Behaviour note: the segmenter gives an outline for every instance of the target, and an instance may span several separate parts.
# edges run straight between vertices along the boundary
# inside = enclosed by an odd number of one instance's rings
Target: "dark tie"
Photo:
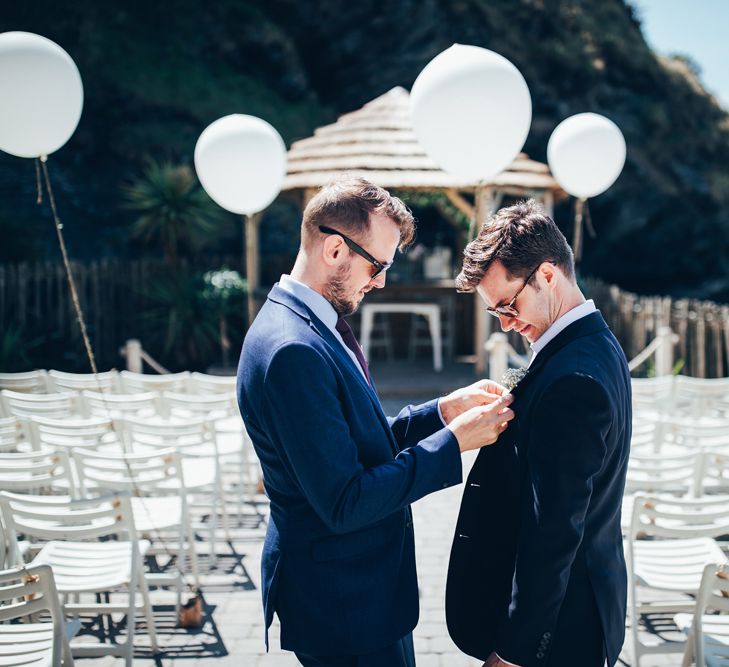
[[[361,348],[350,325],[343,317],[339,317],[336,324],[336,329],[340,334],[345,344],[354,354],[363,370],[368,383],[371,383],[368,365]]]

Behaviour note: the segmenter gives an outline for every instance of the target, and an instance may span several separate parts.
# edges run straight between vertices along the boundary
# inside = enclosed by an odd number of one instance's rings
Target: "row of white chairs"
[[[649,452],[631,452],[627,470],[625,494],[633,494],[637,492],[656,493],[670,493],[678,495],[687,495],[700,496],[706,493],[729,493],[729,452],[701,451],[668,455]]]
[[[624,543],[629,577],[629,606],[634,666],[639,666],[643,657],[650,654],[684,652],[685,660],[702,653],[705,637],[699,630],[711,596],[708,591],[716,589],[715,582],[707,583],[711,573],[727,566],[728,561],[717,539],[729,533],[729,496],[703,496],[699,498],[679,498],[662,495],[636,495],[633,500],[630,527]],[[688,643],[664,642],[646,645],[639,640],[639,623],[642,616],[651,614],[673,615],[676,625],[692,638]],[[729,637],[727,619],[718,622],[724,629],[724,650],[726,655]],[[727,590],[729,582],[724,581],[723,588]]]
[[[24,559],[30,558],[30,567],[46,566],[52,570],[64,615],[76,618],[83,614],[97,616],[114,614],[123,614],[126,621],[126,641],[95,643],[86,641],[70,645],[73,657],[97,657],[105,655],[121,655],[128,667],[132,665],[136,619],[141,613],[144,617],[152,651],[157,652],[157,636],[155,620],[149,594],[149,585],[163,585],[160,575],[145,574],[143,559],[151,544],[138,536],[130,494],[125,492],[98,497],[79,499],[55,496],[24,495],[2,491],[0,495],[0,512],[9,550],[9,561],[14,568],[28,567]],[[25,659],[14,664],[35,664]],[[0,664],[6,664],[0,652]],[[59,623],[53,622],[56,633]],[[24,625],[17,625],[21,633]]]
[[[114,393],[132,393],[152,391],[162,391],[185,392],[201,394],[226,393],[234,393],[236,384],[236,376],[220,376],[188,371],[158,375],[112,370],[95,374],[71,373],[54,370],[36,370],[18,373],[0,373],[0,388],[18,392],[40,394],[67,391],[80,391],[85,390]]]
[[[631,383],[632,387],[633,405],[636,411],[650,412],[660,415],[685,415],[700,419],[718,416],[729,417],[729,378],[713,378],[709,379],[670,375],[651,378],[633,378]]]

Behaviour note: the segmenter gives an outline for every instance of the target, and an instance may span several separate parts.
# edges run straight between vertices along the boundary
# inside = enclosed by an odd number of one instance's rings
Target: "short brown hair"
[[[344,175],[334,179],[324,186],[319,191],[308,203],[303,213],[302,230],[302,244],[320,234],[318,229],[320,225],[331,227],[345,234],[369,236],[370,228],[369,214],[383,214],[397,224],[400,230],[400,249],[404,250],[412,241],[415,235],[415,222],[412,213],[400,199],[391,195],[388,191],[363,178]]]
[[[502,263],[510,276],[524,279],[543,262],[550,261],[560,267],[568,277],[574,276],[574,264],[573,253],[564,236],[555,223],[533,199],[500,209],[483,225],[477,237],[465,247],[462,272],[456,277],[456,286],[459,292],[474,292],[493,262],[498,261]]]

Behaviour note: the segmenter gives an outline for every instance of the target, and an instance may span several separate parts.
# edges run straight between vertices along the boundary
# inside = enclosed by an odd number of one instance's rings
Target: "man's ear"
[[[543,278],[549,288],[553,289],[557,283],[557,267],[550,262],[545,261],[539,266],[538,272]]]
[[[334,235],[325,237],[322,248],[322,256],[324,263],[330,266],[333,266],[339,263],[344,252],[345,243],[341,237]]]

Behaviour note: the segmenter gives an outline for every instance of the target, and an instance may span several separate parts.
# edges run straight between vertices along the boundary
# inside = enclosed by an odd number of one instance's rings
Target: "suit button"
[[[551,633],[549,632],[545,632],[543,636],[546,639],[550,639],[551,637]]]
[[[545,654],[541,651],[539,651],[536,655],[537,658],[539,659],[543,659]]]
[[[413,524],[412,525],[412,521],[408,520],[406,523],[406,527],[409,528],[411,528]]]
[[[449,487],[449,483],[448,482],[444,482],[442,485],[442,489],[443,487],[444,489]]]

